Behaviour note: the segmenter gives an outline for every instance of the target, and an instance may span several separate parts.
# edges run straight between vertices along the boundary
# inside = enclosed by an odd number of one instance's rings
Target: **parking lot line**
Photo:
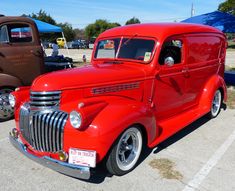
[[[0,143],[1,142],[8,140],[8,137],[2,139],[0,139]]]
[[[214,166],[215,166],[225,153],[235,140],[235,131],[233,131],[233,132],[227,139],[219,148],[203,167],[200,170],[193,178],[189,183],[188,181],[188,183],[183,190],[184,191],[193,191],[197,189],[210,172]]]

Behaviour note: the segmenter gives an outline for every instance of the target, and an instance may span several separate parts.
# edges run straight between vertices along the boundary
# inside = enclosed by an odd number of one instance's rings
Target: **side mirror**
[[[170,56],[168,57],[166,57],[164,61],[164,65],[168,66],[169,67],[173,66],[174,64],[174,59]]]

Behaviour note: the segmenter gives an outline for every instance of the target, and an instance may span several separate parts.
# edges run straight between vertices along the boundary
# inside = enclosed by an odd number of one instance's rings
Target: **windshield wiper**
[[[120,48],[122,48],[122,47],[127,45],[131,40],[137,36],[139,35],[136,33],[134,35],[129,38],[123,43],[122,44]]]

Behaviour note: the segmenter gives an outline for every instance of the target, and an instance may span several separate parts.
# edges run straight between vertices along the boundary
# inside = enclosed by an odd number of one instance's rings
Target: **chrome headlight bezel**
[[[79,129],[82,125],[82,117],[81,113],[80,113],[76,111],[72,111],[69,116],[70,122],[70,123],[75,129]]]
[[[12,108],[14,108],[16,103],[16,99],[14,95],[10,93],[8,96],[9,104],[10,104]]]

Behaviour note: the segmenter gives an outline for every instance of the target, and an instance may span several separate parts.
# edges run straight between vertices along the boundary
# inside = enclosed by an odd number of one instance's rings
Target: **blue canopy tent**
[[[40,33],[46,33],[59,32],[63,33],[62,28],[58,26],[53,25],[42,21],[31,18],[36,24],[38,29]]]
[[[31,19],[36,23],[39,33],[61,33],[63,38],[65,39],[65,46],[67,50],[68,55],[70,55],[68,49],[66,42],[66,41],[63,31],[61,27],[50,24],[36,19],[30,18]]]
[[[218,11],[214,11],[214,12],[204,14],[192,17],[182,21],[181,22],[187,23],[191,23],[202,24],[212,26],[219,29],[220,30],[225,33],[235,33],[235,16],[234,16],[230,14]]]

